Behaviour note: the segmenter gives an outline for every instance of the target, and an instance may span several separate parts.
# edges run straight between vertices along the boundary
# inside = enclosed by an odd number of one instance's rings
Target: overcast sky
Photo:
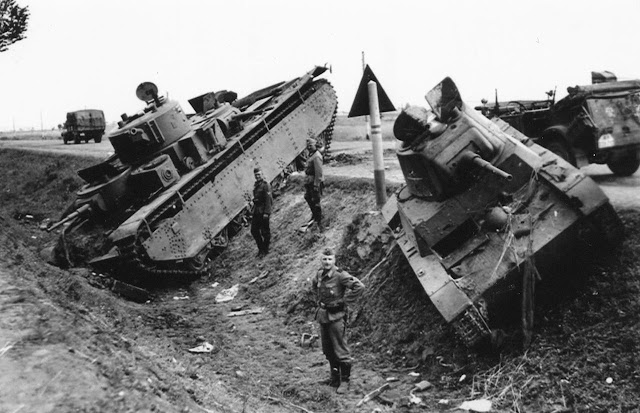
[[[475,103],[484,97],[493,100],[494,89],[498,89],[500,100],[545,98],[544,91],[557,87],[559,97],[565,95],[567,86],[590,83],[591,70],[612,70],[620,79],[640,78],[640,23],[640,0],[581,1],[436,1],[270,0],[177,0],[17,0],[18,4],[28,6],[31,14],[26,38],[0,54],[0,130],[50,128],[63,122],[67,111],[88,108],[103,109],[109,123],[118,120],[121,113],[134,113],[144,106],[135,96],[135,89],[143,80],[156,83],[161,93],[179,101],[189,112],[188,98],[210,91],[225,89],[245,95],[257,89],[299,76],[316,65],[331,64],[334,73],[325,75],[337,89],[340,111],[349,111],[361,76],[363,54],[396,107],[407,103],[425,105],[424,93],[448,75],[457,83],[464,100]]]

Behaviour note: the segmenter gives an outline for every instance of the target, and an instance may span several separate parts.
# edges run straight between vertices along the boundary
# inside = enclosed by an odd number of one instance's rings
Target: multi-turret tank
[[[131,116],[123,115],[118,127],[107,135],[116,153],[102,162],[78,172],[86,183],[77,193],[76,200],[63,215],[63,219],[49,229],[63,227],[57,250],[59,261],[77,263],[85,258],[75,253],[70,239],[81,233],[85,251],[93,249],[90,264],[134,284],[160,276],[178,277],[202,274],[209,270],[212,257],[229,242],[229,237],[242,223],[251,204],[254,167],[261,167],[266,180],[276,183],[292,170],[298,157],[304,153],[307,138],[312,137],[329,145],[337,108],[336,93],[328,81],[317,77],[327,70],[323,67],[316,67],[300,77],[264,88],[238,100],[234,92],[222,91],[203,94],[189,101],[196,113],[187,115],[178,103],[159,96],[157,87],[151,83],[142,83],[135,92],[146,104],[144,110]]]

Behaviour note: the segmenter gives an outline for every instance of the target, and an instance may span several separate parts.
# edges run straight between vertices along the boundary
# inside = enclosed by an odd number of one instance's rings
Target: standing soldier
[[[322,230],[322,214],[320,202],[324,185],[323,170],[323,158],[315,139],[307,138],[307,148],[310,155],[306,162],[305,175],[306,173],[305,186],[305,198],[310,208],[312,215],[312,219],[317,225],[319,230]]]
[[[255,181],[253,192],[253,201],[254,205],[251,226],[251,233],[255,240],[259,250],[258,257],[268,254],[271,236],[270,231],[270,215],[272,211],[272,197],[270,184],[264,180],[263,172],[257,166],[254,170]]]
[[[317,298],[318,309],[316,314],[316,318],[320,325],[320,333],[323,352],[330,363],[331,374],[328,383],[331,387],[335,387],[340,393],[349,389],[352,360],[345,336],[348,308],[347,304],[352,304],[364,292],[364,286],[361,281],[335,266],[335,252],[330,248],[325,248],[321,254],[321,268],[312,280],[312,289]]]

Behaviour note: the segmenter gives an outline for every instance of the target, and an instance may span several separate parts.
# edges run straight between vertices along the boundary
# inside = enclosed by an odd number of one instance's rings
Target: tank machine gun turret
[[[401,112],[394,125],[394,134],[398,140],[397,155],[406,183],[384,206],[383,215],[425,291],[447,322],[451,323],[467,345],[475,345],[487,337],[497,338],[507,309],[520,304],[520,297],[532,297],[523,285],[530,286],[535,280],[524,282],[536,269],[547,270],[561,258],[592,245],[618,243],[623,235],[621,222],[601,190],[594,182],[555,154],[537,145],[504,122],[492,122],[465,104],[452,80],[446,78],[425,96],[432,110],[410,106]],[[522,303],[532,313],[532,299]]]
[[[208,270],[212,254],[227,245],[230,233],[246,211],[251,199],[254,167],[261,167],[266,180],[272,181],[291,171],[294,161],[305,150],[307,137],[313,137],[329,144],[336,115],[337,99],[334,90],[325,79],[315,79],[327,70],[323,67],[316,67],[300,77],[265,88],[238,100],[235,92],[223,91],[204,94],[189,100],[196,114],[186,115],[178,103],[159,96],[157,86],[146,81],[137,88],[136,95],[147,104],[143,110],[131,116],[124,114],[116,129],[108,137],[116,152],[103,162],[77,172],[88,183],[77,192],[77,198],[55,227],[67,223],[63,235],[80,226],[89,234],[108,233],[108,239],[98,247],[103,255],[91,260],[92,265],[135,283],[143,274],[145,279],[160,275],[181,276],[198,275]]]

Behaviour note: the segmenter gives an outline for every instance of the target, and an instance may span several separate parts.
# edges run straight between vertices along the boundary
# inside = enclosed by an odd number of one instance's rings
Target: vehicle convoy
[[[383,215],[424,290],[446,321],[451,324],[466,344],[472,346],[490,338],[499,345],[502,329],[514,322],[508,317],[521,312],[511,307],[522,305],[523,327],[530,339],[533,317],[533,288],[538,270],[547,277],[564,275],[552,273],[554,264],[601,244],[615,245],[623,238],[622,222],[598,185],[560,157],[538,145],[499,118],[495,123],[465,104],[452,80],[446,78],[425,96],[432,110],[419,107],[408,107],[399,114],[394,125],[394,135],[398,139],[396,152],[406,183],[383,207]]]
[[[640,166],[640,80],[619,81],[609,72],[592,72],[592,85],[569,87],[567,96],[555,103],[555,93],[549,93],[549,99],[537,101],[523,101],[497,102],[492,106],[484,106],[475,107],[488,117],[498,117],[538,143],[562,157],[577,167],[585,166],[591,163],[606,164],[615,175],[628,176],[634,174]]]
[[[96,143],[100,143],[105,132],[106,125],[103,111],[94,109],[86,109],[67,113],[61,136],[65,144],[69,142],[80,143],[84,140],[86,144],[93,139]]]
[[[334,89],[326,79],[316,78],[327,70],[323,67],[316,67],[300,77],[259,90],[241,99],[234,92],[222,91],[203,94],[189,101],[196,113],[187,116],[178,103],[158,96],[156,85],[142,82],[135,94],[148,104],[144,110],[131,116],[123,115],[118,127],[107,135],[116,152],[103,162],[77,172],[87,182],[77,193],[76,200],[51,229],[64,225],[56,251],[60,262],[73,260],[69,236],[94,236],[94,241],[80,241],[87,246],[96,244],[96,256],[89,263],[99,270],[131,284],[154,282],[158,276],[179,277],[197,276],[209,270],[212,257],[228,244],[229,238],[241,223],[250,207],[254,182],[253,167],[260,167],[267,181],[276,181],[292,171],[292,165],[305,150],[307,137],[313,137],[329,145],[337,109],[337,99]],[[105,231],[109,236],[102,241]]]

